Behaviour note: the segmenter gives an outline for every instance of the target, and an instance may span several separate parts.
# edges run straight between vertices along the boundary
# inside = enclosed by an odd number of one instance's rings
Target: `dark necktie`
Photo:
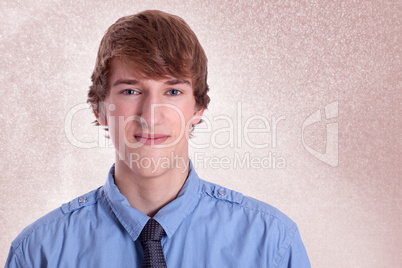
[[[142,263],[141,268],[167,268],[161,244],[161,239],[165,232],[162,226],[158,222],[151,218],[147,223],[143,229],[139,237],[144,249],[144,259]]]

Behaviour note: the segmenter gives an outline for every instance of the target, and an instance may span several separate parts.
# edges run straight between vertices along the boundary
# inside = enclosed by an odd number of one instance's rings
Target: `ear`
[[[203,108],[196,110],[194,113],[192,120],[192,125],[195,125],[199,123],[200,122],[205,109],[206,108]]]
[[[91,105],[94,114],[99,124],[103,126],[107,126],[107,122],[106,115],[102,112],[104,109],[104,107],[99,104],[99,110],[97,109],[96,108],[94,104]]]

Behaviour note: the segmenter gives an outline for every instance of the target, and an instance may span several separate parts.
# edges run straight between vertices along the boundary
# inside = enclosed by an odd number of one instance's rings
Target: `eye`
[[[135,90],[131,89],[127,89],[121,92],[126,95],[132,95],[139,94],[139,92]]]
[[[171,89],[167,91],[167,95],[169,95],[176,96],[181,94],[182,92],[179,90],[175,89]]]

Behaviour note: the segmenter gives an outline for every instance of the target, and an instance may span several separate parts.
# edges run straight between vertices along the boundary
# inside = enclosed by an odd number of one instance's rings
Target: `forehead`
[[[113,57],[110,62],[110,66],[108,80],[109,89],[117,79],[121,79],[134,78],[140,80],[144,79],[163,80],[172,80],[172,79],[185,81],[189,81],[190,86],[192,86],[192,81],[191,77],[183,76],[175,76],[166,72],[164,74],[160,74],[156,72],[152,74],[148,74],[138,66],[135,64],[124,61],[118,57]]]

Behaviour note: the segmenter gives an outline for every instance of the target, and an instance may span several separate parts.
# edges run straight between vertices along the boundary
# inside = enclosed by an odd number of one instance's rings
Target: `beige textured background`
[[[1,51],[0,72],[1,104],[0,127],[1,132],[0,263],[4,263],[12,239],[28,224],[61,204],[103,184],[113,159],[113,149],[97,137],[102,134],[89,123],[94,119],[84,104],[99,42],[106,28],[120,17],[146,9],[159,9],[179,15],[186,20],[197,34],[209,58],[209,80],[212,101],[206,116],[210,119],[212,131],[229,124],[214,117],[220,115],[232,116],[236,132],[239,127],[238,106],[240,102],[242,127],[248,118],[259,115],[268,119],[283,116],[276,129],[276,146],[272,145],[273,133],[249,134],[255,143],[269,142],[269,146],[263,149],[251,148],[241,135],[239,144],[236,133],[233,147],[192,149],[190,153],[217,158],[249,155],[260,159],[270,153],[285,162],[285,166],[266,168],[216,168],[209,164],[197,166],[198,173],[203,178],[239,191],[276,206],[298,223],[313,267],[399,267],[402,262],[401,153],[402,28],[401,23],[402,12],[401,1],[330,1],[145,1],[54,1],[2,0],[0,4],[0,47]],[[302,125],[307,116],[333,102],[338,102],[338,117],[309,126],[304,132],[306,144],[323,153],[325,149],[327,123],[338,124],[338,165],[334,167],[320,161],[306,151],[302,143]],[[210,133],[196,133],[195,143],[213,141],[222,144],[228,139],[228,133]],[[98,144],[95,148],[82,148],[85,141],[88,147]],[[82,144],[70,142],[72,136]],[[254,121],[256,127],[261,127],[261,121]]]

